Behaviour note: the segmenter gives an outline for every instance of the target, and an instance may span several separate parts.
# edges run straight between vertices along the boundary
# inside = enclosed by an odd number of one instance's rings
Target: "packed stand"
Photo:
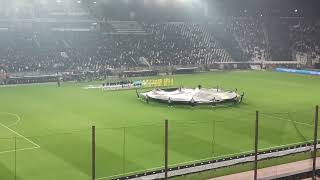
[[[232,17],[228,27],[230,31],[234,34],[235,38],[239,44],[244,53],[249,56],[250,60],[258,61],[261,60],[265,60],[266,42],[263,30],[263,28],[259,19],[256,19],[248,17]]]
[[[69,34],[65,33],[48,34],[31,34],[25,35],[17,43],[14,34],[6,47],[0,51],[0,63],[9,72],[51,72],[74,71],[102,71],[112,68],[125,68],[147,66],[182,65],[211,64],[215,62],[231,61],[224,51],[216,45],[215,41],[205,30],[202,26],[193,24],[142,24],[148,34],[144,35],[134,35],[130,34],[124,35],[99,35],[92,32],[88,32]]]
[[[301,21],[301,23],[294,25],[290,26],[290,38],[292,47],[290,48],[296,52],[307,54],[311,54],[312,59],[313,58],[318,58],[319,60],[320,54],[320,26],[319,24],[313,25],[315,24],[306,23],[302,23]]]

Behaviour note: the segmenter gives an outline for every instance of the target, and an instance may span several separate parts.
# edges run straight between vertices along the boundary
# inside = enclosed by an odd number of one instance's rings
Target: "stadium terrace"
[[[320,102],[320,0],[314,0],[157,0],[0,0],[0,180],[119,180],[188,179],[192,180],[213,179],[315,179],[320,177],[318,106]]]

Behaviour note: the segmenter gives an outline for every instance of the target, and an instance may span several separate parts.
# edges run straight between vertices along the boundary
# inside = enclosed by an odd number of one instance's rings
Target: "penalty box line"
[[[31,147],[29,148],[23,148],[14,150],[2,151],[0,153],[1,154],[9,153],[22,151],[31,150],[37,149],[41,147]]]
[[[19,137],[20,137],[33,145],[34,147],[27,148],[23,148],[15,150],[1,151],[0,154],[8,153],[12,152],[19,151],[29,150],[36,149],[40,148],[40,145],[39,145],[33,141],[29,139],[17,132],[13,130],[7,126],[1,123],[0,122],[0,126],[1,126],[13,133]]]
[[[6,114],[12,116],[14,116],[16,119],[17,120],[13,123],[9,125],[6,126],[10,127],[16,125],[21,121],[21,118],[18,114],[6,112],[0,112],[0,116],[2,114]]]

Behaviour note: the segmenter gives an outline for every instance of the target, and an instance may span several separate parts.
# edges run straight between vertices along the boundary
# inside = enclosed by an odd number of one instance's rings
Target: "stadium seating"
[[[241,17],[239,18],[233,17],[229,20],[231,21],[228,25],[228,29],[232,32],[235,38],[243,52],[243,55],[246,57],[243,59],[248,59],[247,56],[249,56],[249,60],[250,59],[254,61],[265,60],[266,44],[266,39],[263,26],[259,20],[260,19],[256,19],[249,17]]]
[[[168,65],[183,65],[206,64],[211,64],[215,62],[223,62],[232,61],[231,57],[228,55],[222,46],[218,46],[218,43],[205,27],[200,25],[183,23],[143,23],[140,28],[146,31],[138,35],[129,30],[126,31],[117,29],[120,34],[109,34],[105,35],[92,32],[64,32],[62,33],[54,31],[46,33],[23,33],[7,32],[5,41],[3,41],[2,46],[6,46],[1,53],[1,62],[6,68],[7,72],[14,72],[43,71],[47,72],[68,71],[99,71],[105,68],[136,67],[149,65],[153,66]],[[145,58],[145,62],[140,61]]]
[[[291,25],[290,28],[290,42],[291,48],[294,52],[294,54],[299,54],[299,55],[303,54],[307,59],[310,58],[313,63],[319,63],[320,53],[320,45],[319,47],[320,41],[320,25],[318,24],[315,25],[311,23],[305,22],[300,22],[302,23]]]
[[[145,30],[143,28],[138,22],[134,21],[110,21],[107,23],[111,24],[112,27],[115,33],[120,34],[138,34],[142,35],[146,34]]]
[[[286,21],[279,18],[273,18],[269,20],[268,20],[266,24],[268,32],[268,36],[270,44],[270,50],[271,56],[273,60],[282,60],[286,61],[291,59],[289,39],[289,26],[286,22]]]
[[[46,17],[63,16],[69,23],[48,23],[43,26],[49,26],[49,31],[41,31],[42,23],[35,23],[34,28],[39,27],[40,31],[10,31],[4,20],[0,25],[0,64],[6,71],[11,73],[34,72],[66,72],[89,71],[100,72],[109,69],[160,66],[183,66],[192,67],[196,65],[209,65],[220,62],[258,61],[275,60],[299,60],[315,64],[320,62],[320,25],[302,20],[294,21],[277,17],[266,19],[251,17],[229,17],[206,22],[202,21],[196,23],[191,21],[183,22],[158,21],[154,22],[146,21],[134,21],[104,20],[95,25],[91,25],[92,20],[88,17],[87,11],[81,11],[77,7],[62,15],[48,12]],[[60,9],[53,12],[64,12]]]

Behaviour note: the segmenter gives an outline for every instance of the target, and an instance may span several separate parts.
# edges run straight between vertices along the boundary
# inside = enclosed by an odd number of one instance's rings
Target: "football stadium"
[[[298,0],[242,0],[64,0],[0,0],[0,180],[141,180],[164,179],[186,180],[277,179],[317,179],[320,175],[318,113],[320,100],[320,3],[315,0],[306,1]]]

